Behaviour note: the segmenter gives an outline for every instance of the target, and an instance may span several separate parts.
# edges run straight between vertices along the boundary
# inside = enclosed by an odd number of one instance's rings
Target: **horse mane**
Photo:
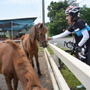
[[[39,23],[31,27],[29,35],[31,37],[35,37],[36,31],[35,32],[36,28],[38,31],[39,28],[43,28],[44,27],[43,23]]]
[[[44,30],[43,32],[46,33],[48,32],[48,28],[42,23],[39,23],[35,25],[37,26],[35,27],[40,28]],[[45,29],[43,29],[43,28],[44,28]]]
[[[29,34],[29,39],[31,40],[32,44],[33,42],[36,38],[36,30],[37,28],[38,30],[37,25],[35,25],[31,27]],[[22,39],[23,39],[23,38],[22,37]]]

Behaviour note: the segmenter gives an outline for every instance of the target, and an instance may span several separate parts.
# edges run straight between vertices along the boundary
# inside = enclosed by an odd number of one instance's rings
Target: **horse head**
[[[32,42],[36,39],[37,39],[41,46],[45,47],[43,48],[47,47],[47,45],[46,34],[48,30],[47,31],[47,27],[45,27],[43,23],[38,23],[38,24],[32,27],[30,31],[29,36],[33,39],[31,40]]]

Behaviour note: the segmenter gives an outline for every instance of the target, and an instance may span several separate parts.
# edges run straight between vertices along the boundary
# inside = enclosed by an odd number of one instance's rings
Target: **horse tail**
[[[19,49],[20,48],[19,44],[18,44],[12,40],[11,39],[7,39],[5,42],[5,43],[9,43],[14,49]]]

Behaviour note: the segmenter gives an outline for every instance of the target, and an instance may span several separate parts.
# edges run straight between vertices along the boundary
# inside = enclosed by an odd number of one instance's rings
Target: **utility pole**
[[[12,41],[13,39],[13,21],[11,19],[11,29]]]
[[[44,25],[45,23],[45,5],[44,0],[42,0],[42,21]]]

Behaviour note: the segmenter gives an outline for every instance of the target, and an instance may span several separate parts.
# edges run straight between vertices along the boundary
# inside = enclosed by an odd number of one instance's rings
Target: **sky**
[[[36,18],[35,23],[43,22],[42,21],[42,0],[0,0],[0,20],[9,19],[22,18],[37,17],[37,20]],[[49,20],[49,18],[47,17],[48,9],[47,11],[48,4],[49,6],[51,1],[56,1],[57,2],[62,0],[44,0],[45,4],[45,22],[48,22]],[[89,8],[90,6],[90,0],[78,0],[76,1],[80,3],[80,7],[81,6],[86,4]]]

